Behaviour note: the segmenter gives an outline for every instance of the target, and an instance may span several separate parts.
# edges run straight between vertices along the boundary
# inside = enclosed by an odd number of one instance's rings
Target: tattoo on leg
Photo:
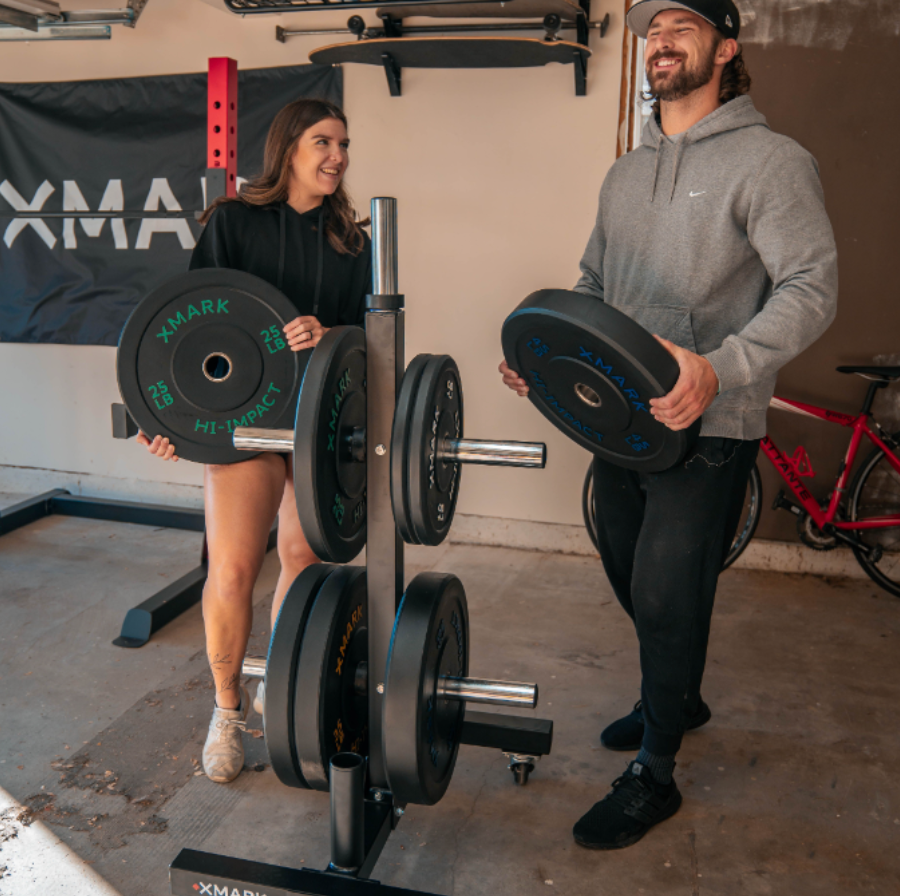
[[[212,669],[214,669],[231,663],[231,654],[222,655],[217,653],[213,658],[208,655],[209,663]]]
[[[239,673],[234,673],[223,680],[223,681],[218,689],[218,693],[222,693],[230,691],[234,691],[235,692],[239,690],[239,683],[240,677]]]

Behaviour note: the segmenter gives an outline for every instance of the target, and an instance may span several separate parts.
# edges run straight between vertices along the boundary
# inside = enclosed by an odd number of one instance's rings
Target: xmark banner
[[[0,341],[116,345],[125,320],[140,299],[170,277],[185,271],[201,227],[193,218],[92,218],[89,212],[202,210],[206,203],[207,75],[203,74],[53,83],[0,84]],[[342,104],[341,69],[310,65],[238,71],[238,172],[245,178],[261,170],[266,133],[276,113],[290,101],[308,96]],[[73,212],[71,217],[15,217],[20,212]]]

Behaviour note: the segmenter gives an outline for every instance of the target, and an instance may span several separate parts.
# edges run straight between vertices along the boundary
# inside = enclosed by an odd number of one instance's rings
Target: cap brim
[[[701,15],[683,3],[673,2],[669,0],[640,0],[631,7],[626,16],[626,25],[633,33],[642,38],[646,38],[650,26],[653,19],[659,12],[669,9],[682,8],[709,22],[715,27],[715,23],[706,17]]]

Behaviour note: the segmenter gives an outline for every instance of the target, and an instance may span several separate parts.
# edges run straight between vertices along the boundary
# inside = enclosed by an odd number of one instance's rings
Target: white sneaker
[[[265,679],[261,679],[258,684],[255,697],[253,703],[253,708],[261,717],[264,716],[265,706]]]
[[[238,709],[234,710],[221,709],[216,705],[212,716],[202,757],[204,770],[209,779],[217,783],[227,783],[235,779],[243,768],[244,754],[241,733],[246,727],[245,723],[249,706],[249,694],[242,685],[240,691],[241,701]]]

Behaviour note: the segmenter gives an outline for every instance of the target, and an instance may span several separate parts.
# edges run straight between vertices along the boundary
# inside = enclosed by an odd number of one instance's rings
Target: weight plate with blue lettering
[[[360,327],[340,326],[329,330],[315,348],[304,373],[295,419],[293,460],[295,494],[299,518],[306,539],[317,556],[325,562],[348,563],[358,555],[366,542],[366,473],[365,450],[366,402],[366,341],[364,332]]]
[[[294,705],[296,676],[301,646],[308,619],[318,593],[324,582],[338,567],[326,564],[313,564],[299,574],[290,586],[280,609],[270,643],[266,666],[266,693],[264,718],[265,740],[273,770],[280,781],[288,786],[307,789],[309,785],[303,776],[297,754],[294,732]]]
[[[427,572],[415,576],[407,587],[395,620],[386,672],[382,731],[385,763],[390,789],[396,803],[430,805],[439,801],[449,785],[457,758],[465,711],[463,702],[441,696],[440,682],[443,676],[464,677],[468,675],[469,632],[466,595],[460,580],[451,574]]]
[[[672,466],[683,458],[699,434],[700,420],[684,431],[673,432],[650,415],[649,399],[665,396],[674,386],[679,376],[678,364],[667,350],[642,326],[609,304],[592,297],[566,290],[540,290],[527,297],[503,323],[502,344],[505,362],[523,378],[529,386],[529,398],[539,411],[568,437],[601,458],[616,465],[645,472],[659,472]]]
[[[120,393],[131,417],[148,437],[168,436],[180,458],[201,463],[228,464],[245,460],[255,455],[234,449],[231,437],[236,426],[288,427],[294,412],[303,369],[310,353],[291,351],[283,334],[283,325],[297,317],[297,309],[278,289],[251,274],[225,269],[204,269],[177,276],[149,294],[134,309],[121,333],[117,356],[117,371]]]
[[[335,568],[318,591],[304,631],[296,671],[293,714],[294,724],[294,741],[303,779],[313,789],[328,791],[330,760],[338,752],[351,752],[368,756],[368,688],[367,666],[368,652],[366,567],[348,567]]]

